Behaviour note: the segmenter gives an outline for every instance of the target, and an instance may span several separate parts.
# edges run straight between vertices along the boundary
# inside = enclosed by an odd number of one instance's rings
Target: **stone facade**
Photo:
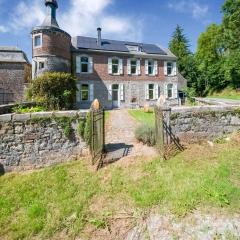
[[[31,75],[31,68],[25,55],[21,50],[13,47],[0,47],[0,105],[18,101],[19,102],[23,100],[24,96],[24,91],[29,79]]]
[[[0,164],[4,166],[5,171],[39,168],[40,167],[47,166],[65,161],[76,159],[79,155],[83,155],[87,148],[85,143],[79,136],[77,132],[77,124],[80,119],[85,118],[85,113],[74,111],[69,112],[53,112],[25,114],[10,114],[0,115]],[[64,132],[64,128],[60,123],[60,121],[63,117],[71,120],[71,125],[72,131],[70,136],[66,136]]]
[[[172,132],[184,142],[191,142],[208,139],[211,140],[225,135],[240,130],[240,110],[239,106],[198,106],[196,107],[192,107],[172,108],[170,116],[170,125],[172,129]]]

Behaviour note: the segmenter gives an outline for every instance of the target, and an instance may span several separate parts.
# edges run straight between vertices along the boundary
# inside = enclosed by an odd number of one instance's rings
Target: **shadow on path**
[[[115,143],[111,144],[107,144],[105,147],[106,154],[101,167],[103,167],[107,165],[111,164],[119,160],[124,157],[128,156],[130,153],[133,147],[133,145],[128,145],[124,143]]]

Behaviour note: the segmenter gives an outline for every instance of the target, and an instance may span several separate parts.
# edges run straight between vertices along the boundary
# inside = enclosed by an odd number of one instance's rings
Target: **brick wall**
[[[117,81],[121,80],[128,81],[137,81],[141,80],[146,81],[164,81],[166,77],[164,75],[164,61],[162,60],[158,60],[158,75],[156,76],[151,76],[145,75],[145,58],[141,58],[141,75],[136,76],[128,75],[127,66],[127,60],[128,58],[132,58],[132,56],[125,55],[125,56],[120,55],[116,55],[106,54],[100,53],[102,54],[87,54],[88,56],[93,57],[93,61],[94,65],[93,74],[77,74],[78,80],[102,80]],[[108,59],[109,57],[113,57],[116,56],[122,59],[123,59],[124,72],[123,75],[116,75],[118,76],[110,75],[108,73]],[[76,75],[76,55],[80,55],[75,53],[74,53],[72,59],[72,70]]]
[[[67,35],[61,32],[58,32],[46,30],[42,32],[42,47],[40,48],[33,48],[33,57],[38,56],[50,55],[54,55],[60,57],[70,60],[71,58],[71,54],[70,50],[71,44],[71,38]]]
[[[25,74],[25,69],[27,65],[23,63],[0,63],[0,89],[4,89],[7,92],[12,92],[14,95],[14,101],[21,101],[23,98],[24,94]]]

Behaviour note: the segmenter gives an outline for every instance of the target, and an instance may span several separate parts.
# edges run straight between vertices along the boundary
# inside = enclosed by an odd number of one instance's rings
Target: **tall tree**
[[[177,26],[172,36],[172,38],[170,42],[169,43],[169,48],[172,53],[178,58],[178,68],[181,74],[182,73],[184,76],[185,67],[184,62],[186,57],[190,55],[191,53],[191,51],[189,49],[189,42],[185,35],[184,36],[184,32],[183,28],[178,25]]]

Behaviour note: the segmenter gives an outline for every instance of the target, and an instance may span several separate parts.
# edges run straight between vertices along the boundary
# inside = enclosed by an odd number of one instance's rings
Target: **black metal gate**
[[[95,165],[96,163],[100,163],[97,165],[100,165],[102,160],[105,148],[105,120],[104,115],[105,117],[104,110],[105,109],[99,109],[97,110],[91,109],[91,123],[92,127],[91,132],[91,147],[90,147],[92,159],[92,164]]]

